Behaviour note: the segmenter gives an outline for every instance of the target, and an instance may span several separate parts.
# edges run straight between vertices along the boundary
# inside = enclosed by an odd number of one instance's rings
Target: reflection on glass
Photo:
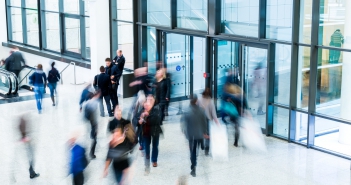
[[[170,1],[151,0],[147,0],[147,23],[152,24],[162,25],[166,26],[170,26]]]
[[[59,18],[59,14],[57,13],[45,13],[45,18],[46,22],[45,27],[46,25],[46,49],[52,50],[55,51],[60,52],[60,41]]]
[[[65,13],[76,14],[80,14],[79,5],[79,0],[64,0],[64,11]]]
[[[290,85],[291,63],[291,45],[277,44],[276,43],[275,68],[275,74],[274,95],[274,102],[282,104],[289,105],[290,93]]]
[[[346,44],[345,41],[349,42],[348,39],[350,39],[351,33],[351,14],[346,14],[351,8],[351,4],[348,0],[338,1],[329,1],[321,0],[320,11],[320,26],[319,33],[320,37],[319,44],[327,46],[347,48],[349,49],[351,48],[351,44]]]
[[[296,124],[294,130],[295,128],[295,134],[294,136],[290,136],[292,137],[294,141],[299,142],[305,144],[307,143],[307,139],[308,121],[308,114],[297,112],[296,113]]]
[[[297,96],[297,108],[301,108],[306,110],[308,109],[309,91],[309,84],[310,64],[310,48],[301,46],[299,47],[298,64],[298,77]]]
[[[206,80],[203,76],[203,75],[206,71],[206,42],[205,38],[197,37],[193,37],[193,69],[192,73],[193,79],[193,94],[197,94],[199,98],[200,97],[202,92],[205,90],[205,80]]]
[[[255,37],[259,36],[258,35],[258,29],[259,7],[259,0],[252,0],[234,1],[222,0],[222,21],[221,31],[224,33],[239,35]]]
[[[38,15],[37,11],[31,10],[26,10],[26,16],[27,34],[27,44],[30,45],[35,46],[39,46],[39,32],[38,19]]]
[[[300,5],[300,21],[299,42],[303,43],[310,44],[311,40],[311,31],[312,13],[312,0],[301,0]]]
[[[44,9],[47,10],[55,11],[59,11],[59,0],[45,0],[45,5]]]
[[[317,95],[316,99],[317,105],[317,112],[323,114],[349,120],[351,120],[351,113],[350,115],[351,108],[350,93],[351,85],[349,82],[351,78],[350,78],[349,74],[351,70],[349,59],[351,58],[351,53],[334,50],[320,49],[319,51],[317,84]]]
[[[289,130],[289,110],[278,107],[274,107],[273,122],[273,133],[279,136],[286,138],[288,138]]]
[[[350,125],[348,125],[330,120],[325,119],[316,117],[315,126],[315,138],[314,142],[315,146],[317,146],[323,148],[340,153],[346,155],[351,156],[350,140]],[[345,135],[346,133],[346,137],[344,137]],[[346,141],[344,140],[347,139]]]
[[[37,0],[25,0],[25,7],[28,8],[37,9]]]
[[[10,3],[11,6],[16,6],[21,7],[21,0],[11,0]]]
[[[88,59],[90,59],[91,54],[90,39],[90,21],[88,17],[86,17],[85,20],[85,31],[86,39],[85,37],[86,41],[86,56],[84,56]]]
[[[193,29],[206,31],[208,23],[207,18],[207,9],[208,11],[207,5],[207,1],[205,0],[178,0],[177,3],[177,26],[181,28]]]
[[[65,49],[68,51],[76,53],[81,53],[81,49],[80,40],[81,40],[80,35],[80,21],[79,19],[69,18],[65,18]]]
[[[120,20],[129,21],[133,21],[133,1],[129,0],[116,0],[117,2],[117,18],[115,19]]]
[[[85,15],[89,15],[89,11],[90,5],[89,1],[85,0],[84,3],[84,10],[85,14],[84,12]]]
[[[292,27],[292,18],[293,0],[267,0],[267,12],[266,25],[267,23],[266,32],[266,36],[267,38],[280,40],[291,41]]]
[[[22,25],[22,16],[21,9],[19,8],[11,8],[11,17],[12,35],[12,41],[21,42],[22,44],[23,40]]]
[[[124,68],[133,69],[134,69],[133,61],[134,61],[133,41],[133,23],[117,22],[118,24],[117,28],[118,32],[118,49],[121,49],[126,60]]]
[[[148,55],[147,53],[148,69],[148,73],[151,74],[156,74],[156,38],[156,29],[152,27],[147,27],[147,49]]]

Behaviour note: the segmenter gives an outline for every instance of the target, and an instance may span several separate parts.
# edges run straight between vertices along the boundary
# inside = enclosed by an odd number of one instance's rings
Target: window
[[[164,1],[156,0],[147,0],[147,23],[152,24],[162,25],[166,26],[170,26],[170,2],[169,0],[162,0]]]
[[[275,77],[274,102],[280,104],[289,105],[290,85],[291,63],[291,45],[276,44],[275,65]]]
[[[207,0],[178,0],[177,3],[177,26],[181,28],[184,28],[198,30],[207,31],[208,24],[207,17],[207,10],[208,12],[207,5]]]
[[[292,31],[292,16],[293,0],[267,0],[267,10],[266,25],[267,23],[266,32],[266,37],[270,39],[282,40],[287,41],[291,41],[292,35],[291,37]]]

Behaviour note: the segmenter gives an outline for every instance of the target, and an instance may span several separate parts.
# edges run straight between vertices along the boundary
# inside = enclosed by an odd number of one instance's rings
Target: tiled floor
[[[201,150],[198,157],[197,178],[189,176],[190,168],[189,152],[186,139],[180,131],[179,116],[176,116],[178,103],[173,103],[170,112],[171,116],[167,118],[163,127],[165,133],[160,142],[159,164],[158,168],[152,168],[149,176],[144,176],[143,158],[140,152],[136,151],[131,173],[132,184],[150,184],[154,185],[175,184],[179,176],[186,176],[189,184],[201,185],[206,184],[268,184],[323,184],[327,185],[336,184],[350,184],[350,161],[301,146],[270,137],[265,137],[268,153],[262,154],[249,152],[240,147],[236,148],[232,146],[233,140],[233,128],[228,125],[229,145],[229,160],[224,162],[215,161],[210,157],[206,157]],[[59,101],[58,106],[52,107],[49,98],[45,98],[43,114],[39,115],[35,108],[35,100],[5,104],[0,105],[0,184],[71,184],[71,176],[68,176],[69,154],[66,143],[71,132],[77,128],[83,128],[85,133],[80,142],[89,149],[90,143],[87,132],[89,125],[84,120],[79,112],[78,101],[83,86],[64,85],[60,87]],[[99,128],[97,152],[97,159],[91,161],[85,172],[86,184],[113,184],[114,180],[111,172],[107,178],[102,178],[103,168],[107,150],[107,144],[109,140],[106,128],[109,118],[99,118]],[[23,145],[18,142],[19,137],[18,128],[18,115],[29,110],[32,127],[32,134],[35,144],[35,170],[41,174],[38,179],[29,180],[27,157]],[[124,106],[124,115],[129,107],[130,99],[120,100]],[[188,107],[186,101],[182,107]]]

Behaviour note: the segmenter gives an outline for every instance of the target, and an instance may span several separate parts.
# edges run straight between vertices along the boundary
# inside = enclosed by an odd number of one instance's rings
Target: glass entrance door
[[[203,76],[206,70],[206,64],[205,53],[206,45],[205,38],[197,37],[186,35],[177,34],[169,33],[165,33],[166,35],[165,40],[166,38],[165,59],[165,65],[167,69],[167,72],[171,78],[171,99],[180,99],[189,98],[193,94],[198,94],[202,92],[205,88],[205,80],[206,80]]]
[[[243,91],[243,95],[246,99],[248,105],[248,109],[256,120],[257,119],[263,129],[266,129],[266,109],[267,103],[266,99],[267,83],[267,49],[263,46],[252,46],[243,44],[238,42],[222,41],[217,41],[217,69],[216,73],[217,79],[217,85],[214,90],[215,90],[217,110],[221,111],[221,105],[224,88],[225,83],[233,83],[241,87]]]

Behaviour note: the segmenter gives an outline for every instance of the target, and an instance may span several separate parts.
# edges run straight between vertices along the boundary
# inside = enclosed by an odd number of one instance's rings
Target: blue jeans
[[[55,92],[57,95],[56,86],[57,88],[57,83],[56,82],[54,83],[48,83],[48,86],[50,90],[50,96],[53,97]]]
[[[41,103],[42,105],[42,100],[44,92],[44,86],[35,86],[34,89],[37,106],[37,108],[39,111],[42,110]]]
[[[153,162],[157,162],[158,153],[159,137],[160,136],[143,136],[143,140],[144,146],[143,146],[145,153],[145,166],[148,167],[150,166],[150,145],[152,142],[152,148],[151,161]]]

